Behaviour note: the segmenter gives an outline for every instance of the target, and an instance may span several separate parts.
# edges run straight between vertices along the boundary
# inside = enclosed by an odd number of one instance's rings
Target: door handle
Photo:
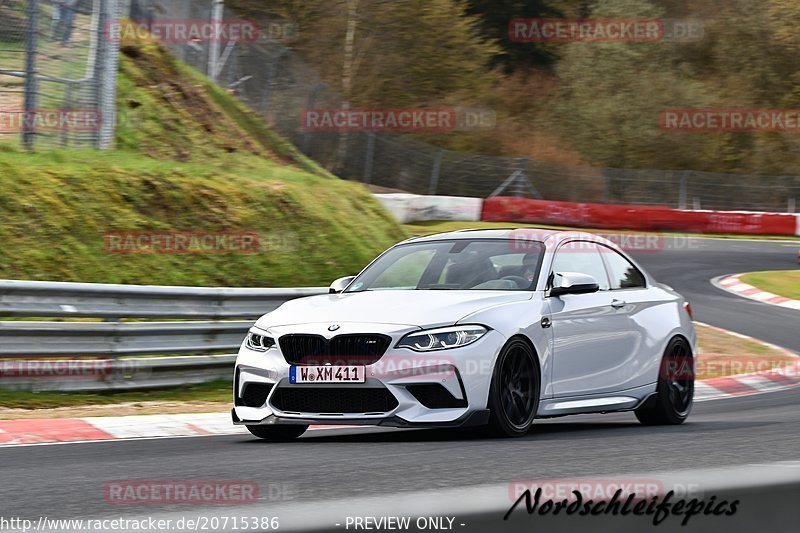
[[[611,302],[611,307],[616,308],[621,308],[625,306],[626,302],[617,299],[613,299]]]

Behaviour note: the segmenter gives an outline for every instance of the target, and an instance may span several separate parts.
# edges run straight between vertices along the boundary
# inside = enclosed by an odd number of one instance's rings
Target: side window
[[[597,281],[601,290],[609,290],[608,276],[600,254],[595,244],[586,242],[571,242],[562,246],[556,254],[552,268],[553,272],[573,272],[587,274],[593,276]]]
[[[603,247],[604,255],[607,261],[609,267],[611,280],[611,289],[645,288],[645,283],[644,275],[631,263],[624,257],[615,251],[607,247]]]

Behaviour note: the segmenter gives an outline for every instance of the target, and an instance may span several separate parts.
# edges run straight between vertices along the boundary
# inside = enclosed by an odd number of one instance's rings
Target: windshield
[[[357,277],[346,292],[359,292],[369,290],[533,290],[536,285],[543,256],[544,246],[541,242],[527,242],[524,250],[516,250],[514,240],[476,240],[459,239],[405,244],[392,248],[381,256]]]

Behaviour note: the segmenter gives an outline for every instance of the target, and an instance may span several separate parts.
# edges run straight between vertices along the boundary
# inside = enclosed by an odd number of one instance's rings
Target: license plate
[[[365,383],[365,366],[330,366],[290,366],[289,382],[293,384],[312,383]]]

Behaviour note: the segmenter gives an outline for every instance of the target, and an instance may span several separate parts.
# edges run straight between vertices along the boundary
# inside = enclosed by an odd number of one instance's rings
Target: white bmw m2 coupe
[[[693,402],[696,341],[689,305],[679,293],[657,282],[612,242],[591,234],[530,229],[460,231],[408,239],[386,250],[358,275],[335,280],[329,294],[291,300],[256,321],[240,348],[235,369],[233,423],[245,425],[253,435],[270,441],[297,438],[312,424],[395,426],[399,427],[483,427],[500,436],[524,436],[535,419],[581,413],[601,413],[632,410],[643,424],[680,424],[687,418]]]

